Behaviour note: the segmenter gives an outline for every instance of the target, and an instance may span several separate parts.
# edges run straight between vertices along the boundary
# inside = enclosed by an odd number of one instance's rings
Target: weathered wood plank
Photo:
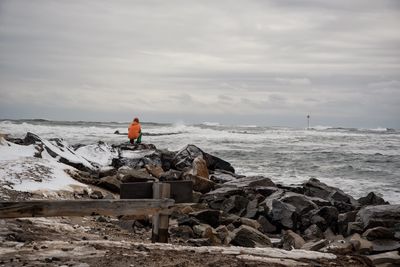
[[[82,216],[105,215],[113,216],[124,215],[150,215],[155,214],[173,205],[175,200],[171,199],[141,199],[105,200],[42,200],[13,202],[6,202],[0,201],[0,218],[40,217],[65,216]]]

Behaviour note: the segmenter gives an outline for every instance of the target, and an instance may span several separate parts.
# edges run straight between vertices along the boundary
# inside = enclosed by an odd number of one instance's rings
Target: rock
[[[347,235],[351,235],[355,233],[362,234],[363,232],[363,227],[361,223],[359,222],[351,222],[349,223],[348,224],[347,231]]]
[[[223,183],[236,180],[236,179],[246,177],[242,175],[238,175],[228,171],[220,170],[216,170],[210,175],[210,179],[216,183]]]
[[[114,193],[120,193],[120,189],[121,181],[116,178],[118,177],[114,176],[108,176],[100,179],[97,185],[108,190],[109,190]]]
[[[314,251],[318,251],[327,245],[328,245],[329,241],[325,239],[320,239],[322,240],[308,242],[304,244],[301,248],[301,249],[306,250]]]
[[[103,199],[104,197],[101,191],[96,190],[94,191],[91,193],[90,193],[89,197],[92,199]]]
[[[155,181],[156,179],[143,170],[139,170],[131,169],[129,171],[127,170],[121,171],[123,172],[118,172],[118,176],[121,177],[120,179],[122,183],[127,183],[142,182]]]
[[[266,177],[260,176],[248,176],[250,177],[245,177],[237,179],[236,180],[224,183],[224,186],[230,186],[239,188],[250,187],[258,187],[262,186],[267,187],[274,187],[275,185],[271,180],[271,179]]]
[[[193,145],[189,144],[184,148],[176,153],[174,157],[171,162],[173,167],[178,170],[183,170],[187,168],[192,166],[192,162],[196,157],[201,156],[206,161],[208,169],[213,170],[219,169],[229,171],[234,173],[235,171],[231,164],[217,157],[211,155],[204,152],[199,148]]]
[[[266,236],[257,230],[248,226],[244,225],[243,225],[233,231],[233,237],[231,243],[231,244],[239,246],[248,247],[271,247],[272,245],[270,239]]]
[[[358,233],[354,234],[350,237],[349,238],[350,243],[352,243],[354,250],[362,254],[368,254],[372,251],[373,247],[372,243],[369,241],[365,239],[361,238],[361,237]]]
[[[242,225],[246,225],[255,229],[260,230],[261,226],[258,222],[258,221],[247,218],[242,217],[241,219],[240,217],[240,221]]]
[[[249,201],[248,199],[239,195],[235,195],[235,196],[228,197],[230,198],[224,200],[221,206],[221,210],[222,210],[227,213],[232,213],[241,216],[245,214]]]
[[[211,155],[207,153],[205,153],[204,152],[203,157],[207,163],[208,170],[209,169],[214,171],[215,170],[229,171],[227,172],[235,173],[235,170],[230,163],[215,156]]]
[[[158,178],[158,179],[163,176],[164,172],[163,168],[160,166],[149,165],[145,165],[145,168],[149,174],[150,174],[154,177]]]
[[[45,150],[49,155],[57,160],[57,161],[73,167],[79,170],[90,173],[97,172],[99,168],[98,164],[93,164],[83,157],[75,153],[74,149],[70,146],[62,139],[57,138],[46,140],[39,137],[31,133],[27,133],[27,134],[24,140],[28,143],[38,144],[41,145],[40,150]],[[36,155],[36,157],[41,157],[41,155]]]
[[[205,238],[209,239],[211,244],[214,245],[216,245],[221,244],[221,240],[216,236],[218,235],[216,231],[210,226],[206,224],[199,224],[201,225],[197,225],[193,226],[193,232],[199,237]]]
[[[237,225],[237,227],[241,225],[240,219],[242,218],[234,214],[224,213],[222,213],[220,217],[220,224],[223,225],[228,225],[230,224]]]
[[[383,227],[377,227],[366,230],[362,235],[363,237],[369,240],[384,239],[394,239],[395,232],[391,230],[391,229]]]
[[[256,215],[258,210],[258,200],[256,199],[252,199],[254,200],[249,201],[246,208],[246,212],[244,216],[244,217],[249,218],[255,218]]]
[[[270,222],[266,217],[262,216],[260,216],[257,220],[261,227],[259,230],[263,233],[275,233],[277,230],[276,226],[270,223]]]
[[[193,227],[195,225],[201,224],[200,220],[197,219],[193,217],[185,216],[181,216],[183,217],[178,218],[178,225],[181,226],[185,225],[191,227]]]
[[[379,239],[371,241],[373,248],[373,252],[376,253],[386,252],[400,249],[400,241],[394,240],[382,239]]]
[[[99,170],[98,177],[100,178],[108,176],[112,176],[117,174],[117,170],[111,166],[106,166],[108,167],[103,167]]]
[[[341,235],[338,235],[338,236],[334,234],[332,230],[329,228],[323,232],[324,238],[330,241],[339,240],[341,240],[345,238]]]
[[[304,232],[304,238],[307,240],[311,240],[320,239],[324,237],[324,235],[320,228],[315,224],[312,224],[311,226],[307,228]]]
[[[209,179],[209,173],[207,167],[207,165],[201,154],[194,159],[192,163],[192,167],[189,171],[189,174],[196,176],[202,177],[203,178]]]
[[[210,246],[212,245],[210,240],[207,238],[200,238],[196,239],[190,239],[186,242],[190,245],[198,247],[203,246]]]
[[[333,187],[331,187],[321,182],[318,179],[312,178],[307,181],[307,182],[303,184],[305,195],[325,199],[330,199],[334,201],[342,202],[351,204],[352,202],[356,203],[356,201],[350,196],[346,194],[341,190],[337,188]]]
[[[160,154],[161,164],[161,168],[162,166],[163,170],[168,171],[172,168],[173,163],[172,163],[175,156],[175,152],[167,151],[169,150],[160,150],[161,156]]]
[[[228,245],[230,243],[232,239],[232,235],[231,233],[226,226],[222,225],[220,225],[215,229],[217,233],[218,237],[224,245]]]
[[[335,254],[346,255],[352,253],[353,246],[349,241],[343,240],[336,240],[326,246],[319,251],[323,252],[327,252]]]
[[[337,223],[338,227],[338,232],[342,234],[347,234],[348,223],[353,222],[356,220],[356,215],[358,211],[349,211],[351,212],[342,213],[338,215],[338,219]]]
[[[184,177],[185,180],[189,180],[193,182],[193,190],[199,192],[204,193],[202,194],[209,192],[214,189],[215,185],[215,183],[210,180],[199,176],[195,176],[190,174],[186,174]]]
[[[208,224],[214,228],[218,227],[220,224],[220,211],[216,210],[206,209],[208,210],[197,211],[199,212],[194,212],[189,214],[190,216],[195,218],[201,222],[207,224]]]
[[[400,219],[400,204],[396,205],[385,205],[367,206],[362,208],[357,214],[356,220],[362,224],[364,229],[367,229],[380,226],[385,227],[391,228],[395,226],[395,224],[399,223]]]
[[[193,191],[192,194],[192,203],[200,203],[201,199],[201,198],[203,195],[203,194],[199,192]]]
[[[325,221],[327,223],[327,227],[329,227],[334,230],[337,228],[336,226],[338,218],[338,211],[335,207],[327,206],[325,207],[323,207],[318,210],[317,215],[321,216]],[[322,229],[325,230],[326,228]]]
[[[181,180],[183,172],[171,169],[161,174],[159,178],[160,181],[174,181]]]
[[[381,205],[390,204],[387,202],[382,198],[378,196],[373,192],[370,192],[366,197],[362,197],[358,199],[358,201],[362,206],[377,205]]]
[[[297,227],[298,215],[296,212],[296,208],[293,206],[275,199],[273,199],[272,202],[271,209],[269,213],[269,216],[274,224],[275,225],[279,224],[282,228],[287,229],[294,229]]]
[[[315,224],[323,231],[324,231],[328,228],[330,228],[336,232],[337,224],[338,212],[336,208],[331,206],[324,206],[326,207],[322,207],[319,209],[310,211],[309,213],[305,214],[306,215],[302,217],[302,227],[308,228],[310,225]]]
[[[263,195],[264,197],[268,197],[275,193],[279,191],[282,191],[278,188],[273,186],[257,186],[252,189],[257,193]]]
[[[290,230],[288,230],[284,232],[282,239],[282,245],[283,249],[288,250],[296,249],[300,249],[305,243],[304,239],[299,235]]]
[[[194,212],[195,212],[192,207],[188,206],[185,206],[181,208],[180,211],[182,214],[188,214]]]
[[[390,266],[399,266],[400,264],[400,255],[398,251],[392,251],[390,252],[382,253],[374,255],[368,256],[367,257],[371,260],[375,267],[381,264],[393,264]]]
[[[319,207],[306,196],[299,194],[291,192],[286,192],[280,199],[282,202],[290,204],[295,207],[296,207],[296,212],[301,215],[306,213],[311,210],[316,209]]]
[[[42,139],[38,136],[30,132],[27,132],[27,133],[23,140],[23,144],[26,145],[30,145],[40,143],[42,143]]]

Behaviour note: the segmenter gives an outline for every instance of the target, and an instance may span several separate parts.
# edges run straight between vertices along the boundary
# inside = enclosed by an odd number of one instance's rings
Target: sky
[[[130,1],[88,0],[84,1],[30,0],[0,0],[0,119],[40,118],[58,120],[127,121],[136,116],[147,122],[183,122],[187,123],[218,122],[224,124],[244,124],[274,126],[304,126],[309,113],[312,125],[352,127],[381,127],[400,128],[400,0],[367,1],[363,0],[317,0],[301,1],[297,0],[167,1]]]

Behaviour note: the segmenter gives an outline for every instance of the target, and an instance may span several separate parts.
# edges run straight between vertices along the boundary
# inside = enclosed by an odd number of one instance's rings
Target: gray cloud
[[[201,122],[219,120],[223,123],[251,123],[300,126],[298,117],[310,113],[319,118],[319,123],[327,125],[371,127],[383,126],[400,128],[398,116],[400,109],[400,37],[398,30],[400,23],[400,5],[398,1],[324,1],[320,0],[306,1],[283,0],[267,1],[203,1],[198,2],[176,1],[29,1],[0,1],[0,110],[2,118],[45,117],[54,119],[131,120],[132,114],[139,114],[144,120]]]

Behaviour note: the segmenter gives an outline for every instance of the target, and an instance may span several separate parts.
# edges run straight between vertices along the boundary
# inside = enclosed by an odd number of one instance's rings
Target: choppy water
[[[360,129],[316,127],[311,130],[280,127],[228,126],[208,123],[197,125],[142,123],[144,135],[142,142],[153,143],[159,148],[166,148],[170,150],[178,150],[188,144],[194,144],[201,148],[205,151],[220,157],[232,163],[238,173],[246,175],[264,175],[270,177],[274,182],[286,184],[299,184],[313,176],[330,185],[338,187],[357,198],[363,196],[372,191],[381,194],[384,198],[392,203],[400,203],[400,131],[392,129]],[[117,130],[126,134],[129,123],[111,122],[107,123],[99,122],[60,122],[36,120],[37,121],[0,121],[0,132],[10,134],[15,137],[23,137],[28,131],[33,132],[44,138],[51,138],[56,137],[63,138],[71,144],[81,143],[86,144],[95,143],[100,140],[110,143],[119,143],[127,141],[127,136],[113,134]]]

